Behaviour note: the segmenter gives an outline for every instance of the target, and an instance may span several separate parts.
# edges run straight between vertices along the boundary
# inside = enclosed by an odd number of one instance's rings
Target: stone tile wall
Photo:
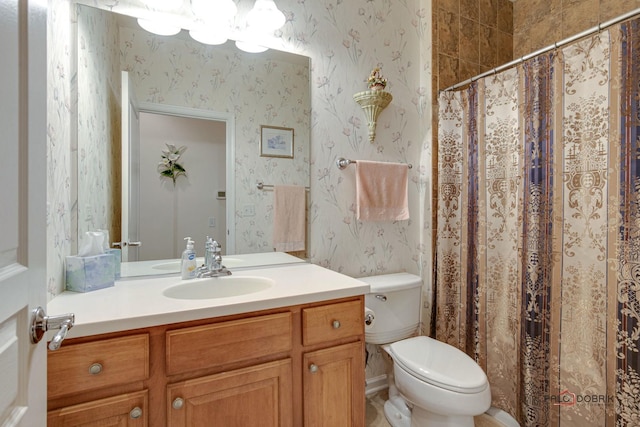
[[[514,58],[523,56],[591,28],[640,7],[640,0],[516,0],[513,5],[513,50]]]
[[[435,90],[443,89],[512,60],[513,40],[513,3],[509,0],[434,0],[433,16],[434,40],[434,68]]]

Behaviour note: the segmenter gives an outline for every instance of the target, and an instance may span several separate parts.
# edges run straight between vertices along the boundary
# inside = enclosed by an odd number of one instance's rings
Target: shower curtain
[[[439,97],[436,304],[436,338],[466,351],[485,370],[491,386],[493,405],[507,411],[524,426],[640,426],[640,209],[640,21],[632,19],[562,48],[527,60],[516,67],[478,80],[462,91],[443,91]]]

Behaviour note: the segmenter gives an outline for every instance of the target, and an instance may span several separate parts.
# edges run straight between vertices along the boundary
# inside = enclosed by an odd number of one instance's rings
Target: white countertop
[[[234,271],[232,277],[262,277],[274,280],[274,285],[267,289],[249,294],[222,298],[191,300],[170,298],[163,295],[163,291],[173,286],[208,279],[193,279],[185,282],[177,276],[167,277],[152,277],[135,280],[117,281],[113,287],[85,293],[63,292],[47,304],[47,314],[75,313],[75,324],[69,331],[67,338],[78,337],[187,321],[242,313],[308,303],[365,294],[369,292],[369,285],[361,281],[313,264],[299,263]],[[46,336],[51,339],[55,331]]]

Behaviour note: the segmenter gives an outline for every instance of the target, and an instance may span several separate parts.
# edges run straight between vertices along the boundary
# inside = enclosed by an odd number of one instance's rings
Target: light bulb
[[[189,33],[192,38],[197,41],[204,44],[209,45],[217,45],[224,44],[228,39],[227,35],[223,32],[212,30],[200,29],[198,30],[190,30]]]
[[[231,19],[237,14],[237,6],[233,0],[219,0],[215,1],[209,0],[191,0],[191,6],[193,14],[199,19],[204,21],[208,21],[211,19],[216,20],[226,20]]]
[[[152,9],[161,10],[174,10],[179,8],[183,5],[183,0],[155,0],[146,2],[147,6]]]
[[[259,53],[264,52],[269,49],[268,48],[263,46],[261,46],[252,42],[237,40],[235,43],[237,48],[243,51],[250,53]]]
[[[247,26],[255,30],[268,32],[277,30],[285,24],[286,20],[285,16],[277,7],[273,0],[256,0],[253,8],[249,12],[247,16]]]
[[[152,20],[148,19],[138,18],[138,25],[147,31],[155,34],[165,36],[169,36],[177,34],[181,31],[181,27],[164,22],[161,20]]]

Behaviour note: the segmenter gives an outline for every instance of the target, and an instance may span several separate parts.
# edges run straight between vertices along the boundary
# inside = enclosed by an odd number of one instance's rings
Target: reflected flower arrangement
[[[166,144],[167,148],[162,150],[161,160],[158,164],[158,170],[160,173],[161,178],[170,178],[175,186],[176,180],[179,176],[186,176],[187,174],[185,169],[179,162],[180,158],[187,148],[185,145],[178,148],[172,144]]]

